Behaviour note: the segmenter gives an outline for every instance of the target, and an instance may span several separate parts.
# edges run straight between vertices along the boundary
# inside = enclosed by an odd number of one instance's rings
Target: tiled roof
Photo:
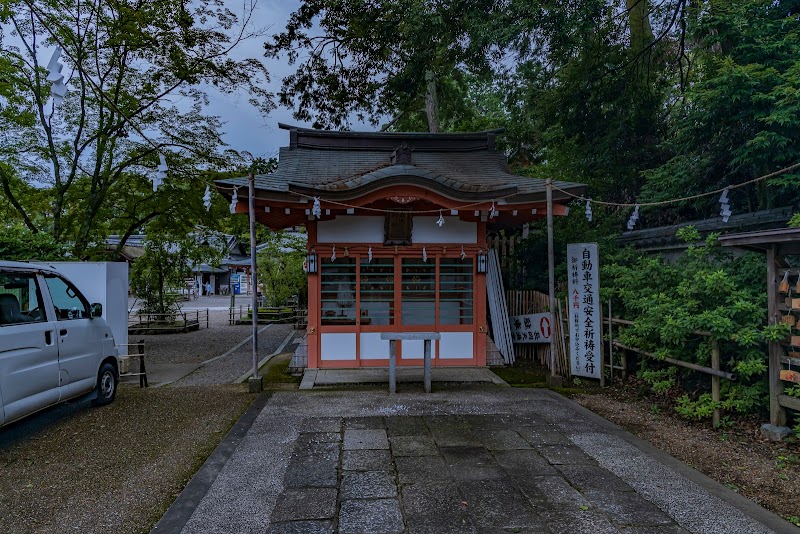
[[[727,223],[722,221],[721,217],[715,217],[707,219],[686,222],[681,224],[644,229],[623,233],[616,241],[623,246],[630,245],[634,247],[655,250],[678,248],[686,248],[687,244],[676,237],[677,231],[681,228],[688,226],[694,226],[703,238],[714,231],[723,235],[732,233],[781,228],[785,227],[793,212],[792,207],[779,207],[755,212],[735,214],[730,217]]]
[[[329,198],[350,198],[392,183],[412,183],[425,186],[451,196],[481,200],[512,196],[511,201],[541,200],[545,191],[545,179],[511,175],[505,155],[494,150],[494,135],[498,132],[483,132],[468,134],[392,134],[368,132],[331,132],[297,129],[297,133],[292,132],[292,146],[280,148],[278,168],[272,174],[256,176],[256,189],[264,191],[285,194],[319,194]],[[578,183],[553,181],[555,187],[581,194],[586,186]],[[410,159],[400,161],[395,152],[404,145],[411,149]],[[246,186],[246,177],[219,181],[226,184]]]

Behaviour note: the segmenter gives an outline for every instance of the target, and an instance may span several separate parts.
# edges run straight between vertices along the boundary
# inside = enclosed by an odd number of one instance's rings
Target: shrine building
[[[487,232],[516,227],[546,216],[546,180],[511,174],[504,154],[496,150],[495,139],[503,130],[468,133],[404,133],[323,131],[280,125],[289,132],[289,146],[281,148],[276,172],[255,177],[255,210],[257,221],[274,230],[303,226],[307,228],[308,314],[308,368],[350,368],[386,366],[389,358],[389,342],[380,340],[382,332],[437,332],[442,335],[433,348],[433,366],[485,366],[487,345]],[[577,195],[584,194],[584,184],[553,181],[553,216],[566,215],[569,197],[558,189]],[[234,187],[238,188],[236,212],[248,212],[248,177],[217,181],[220,192],[230,199]],[[398,346],[398,365],[422,365],[423,341],[404,341]]]

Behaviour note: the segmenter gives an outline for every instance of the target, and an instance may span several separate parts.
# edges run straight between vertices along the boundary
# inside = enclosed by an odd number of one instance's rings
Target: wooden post
[[[423,343],[424,343],[424,388],[426,393],[431,393],[431,352],[432,340],[426,338]]]
[[[254,174],[250,172],[249,179],[249,207],[250,229],[251,274],[252,298],[252,365],[253,363],[252,378],[258,380],[258,341],[257,337],[258,333],[257,281],[256,253],[256,229],[255,206],[255,186],[254,182],[255,178]]]
[[[719,408],[720,398],[720,377],[715,375],[711,375],[712,389],[712,401],[714,402],[715,406],[712,417],[713,427],[717,429],[720,425],[720,412]],[[711,338],[712,356],[711,362],[712,366],[712,369],[719,371],[720,369],[720,354],[718,342],[715,338]]]
[[[553,209],[552,186],[552,180],[547,178],[546,183],[547,223],[548,270],[549,306],[549,310],[554,321],[555,318],[555,294],[554,271],[554,254],[553,231]],[[555,336],[551,336],[550,347],[550,377],[556,376],[555,347]]]
[[[780,358],[781,348],[777,342],[769,342],[769,366],[768,371],[770,407],[770,424],[777,426],[786,426],[786,411],[778,402],[778,395],[782,392],[779,377],[781,366]],[[776,276],[776,253],[775,246],[771,245],[766,251],[768,307],[768,324],[773,325],[777,323],[778,319]]]
[[[614,360],[613,357],[613,329],[611,303],[611,299],[609,299],[608,304],[608,328],[609,350],[609,383],[613,383]]]
[[[140,338],[137,345],[140,365],[139,369],[140,375],[140,388],[145,388],[149,387],[146,372],[144,354],[144,348],[145,340]]]
[[[396,394],[396,346],[397,340],[390,340],[390,348],[389,371],[389,394]]]

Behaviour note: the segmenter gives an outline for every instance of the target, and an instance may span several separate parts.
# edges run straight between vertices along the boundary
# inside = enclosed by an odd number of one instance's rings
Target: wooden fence
[[[534,290],[507,290],[506,295],[509,316],[548,312],[549,300],[548,295]],[[555,339],[556,373],[566,377],[570,376],[570,369],[561,317],[562,309],[558,304],[553,325],[553,335]],[[514,343],[516,357],[520,359],[536,360],[549,368],[549,353],[550,347],[549,343],[526,344]]]

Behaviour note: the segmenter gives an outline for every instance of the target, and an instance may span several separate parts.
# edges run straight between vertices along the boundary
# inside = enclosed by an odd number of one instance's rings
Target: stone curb
[[[215,480],[248,432],[258,416],[271,397],[271,393],[264,393],[255,399],[230,430],[197,472],[192,477],[184,489],[151,531],[153,533],[159,533],[163,532],[172,534],[180,532],[189,520],[197,507],[208,492]]]

